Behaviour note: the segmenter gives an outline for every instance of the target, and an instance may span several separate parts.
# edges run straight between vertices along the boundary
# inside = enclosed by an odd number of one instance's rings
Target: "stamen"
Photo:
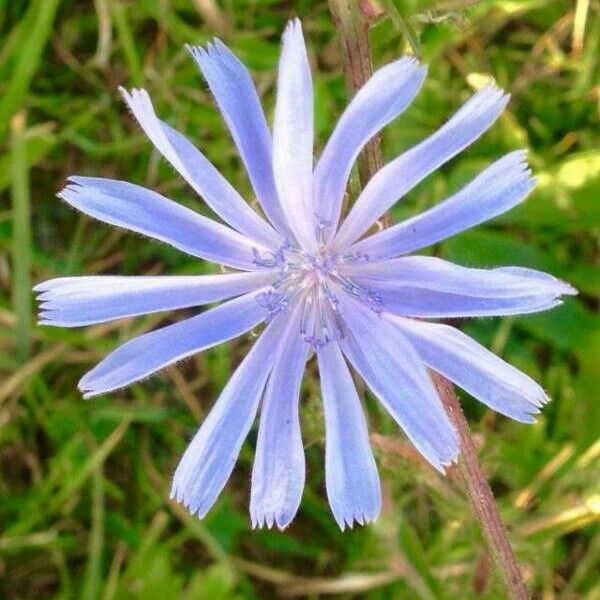
[[[357,262],[369,262],[370,260],[369,255],[365,253],[359,252],[361,251],[356,251],[356,252],[345,254],[341,256],[337,261],[341,264],[349,264]]]
[[[337,312],[332,313],[332,318],[334,322],[336,330],[338,334],[338,339],[341,340],[345,339],[346,325],[339,312],[335,311]]]
[[[298,301],[303,302],[300,324],[300,335],[317,351],[333,340],[341,340],[345,338],[347,329],[339,308],[339,301],[335,294],[342,291],[357,299],[377,313],[383,311],[383,302],[379,294],[355,282],[342,267],[358,261],[369,261],[368,255],[357,252],[337,256],[324,246],[327,238],[326,231],[330,224],[324,221],[318,221],[317,234],[321,246],[316,253],[309,253],[286,241],[276,252],[270,251],[260,253],[254,248],[254,264],[267,268],[279,268],[279,278],[274,282],[269,290],[258,295],[257,302],[265,310],[267,323]]]
[[[322,280],[320,283],[321,290],[331,305],[334,310],[337,310],[338,304],[338,300],[335,296],[326,282]]]
[[[280,253],[280,250],[276,253],[271,251],[265,251],[263,257],[256,248],[252,248],[254,258],[252,263],[257,266],[267,268],[272,268],[277,266],[283,262],[283,257]]]
[[[266,321],[269,322],[278,314],[287,308],[290,299],[287,295],[278,293],[269,290],[257,295],[256,299],[259,305],[266,309]]]
[[[284,289],[290,286],[293,282],[301,279],[299,274],[296,272],[292,272],[279,278],[279,279],[272,284],[273,289],[278,289],[282,288]]]
[[[357,299],[369,306],[373,310],[379,314],[383,309],[382,299],[379,293],[375,292],[364,287],[341,275],[335,271],[331,271],[330,277],[340,283],[345,291]]]
[[[317,238],[318,243],[322,246],[324,246],[327,240],[327,234],[326,236],[327,231],[332,225],[331,221],[326,220],[322,219],[319,215],[315,213],[314,216],[317,222],[316,230]]]
[[[322,336],[324,343],[328,343],[330,340],[330,329],[328,319],[327,300],[320,298],[318,302],[319,308],[319,323]]]
[[[311,310],[314,300],[313,296],[308,296],[305,301],[301,318],[300,333],[305,337],[307,333],[309,323],[311,315]]]

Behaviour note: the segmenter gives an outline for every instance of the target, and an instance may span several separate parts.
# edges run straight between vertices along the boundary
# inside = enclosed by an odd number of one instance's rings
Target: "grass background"
[[[54,197],[68,175],[76,173],[119,178],[145,185],[204,212],[202,204],[158,155],[133,122],[116,91],[118,85],[146,87],[163,119],[186,132],[249,199],[251,190],[226,130],[184,43],[202,44],[218,33],[251,68],[268,111],[272,115],[279,38],[287,19],[298,14],[303,20],[313,65],[316,93],[316,144],[321,148],[347,100],[339,48],[325,2],[262,0],[78,0],[0,0],[0,519],[0,598],[250,599],[289,596],[385,599],[505,598],[458,479],[440,477],[417,457],[388,417],[368,398],[370,425],[384,489],[384,510],[377,524],[341,534],[331,516],[323,489],[323,427],[317,382],[309,375],[303,387],[302,423],[308,463],[307,484],[300,512],[288,532],[251,531],[247,511],[254,433],[244,448],[231,481],[207,519],[199,521],[168,499],[169,480],[183,449],[252,340],[244,339],[204,353],[123,392],[85,403],[76,390],[77,379],[117,344],[176,317],[160,315],[74,330],[36,327],[30,284],[55,276],[95,273],[140,274],[208,272],[211,268],[164,246],[98,223],[74,212]],[[510,213],[431,249],[437,254],[471,266],[513,264],[545,269],[573,283],[582,292],[558,309],[528,317],[464,321],[459,326],[541,382],[554,399],[534,426],[523,426],[491,413],[466,396],[463,402],[518,557],[537,599],[600,599],[600,449],[599,432],[600,382],[600,180],[598,63],[600,38],[599,0],[397,1],[382,2],[391,16],[372,29],[374,62],[381,65],[414,48],[430,66],[430,76],[412,108],[384,131],[384,152],[388,159],[434,130],[491,74],[513,95],[508,111],[481,141],[414,190],[394,212],[395,220],[437,202],[502,153],[526,146],[540,185],[525,204]]]

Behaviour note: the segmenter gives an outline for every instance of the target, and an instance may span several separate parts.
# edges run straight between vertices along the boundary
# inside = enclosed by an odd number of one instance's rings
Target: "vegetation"
[[[88,219],[54,197],[69,174],[101,175],[145,185],[204,212],[203,204],[152,148],[119,99],[117,85],[146,87],[161,117],[190,136],[248,199],[250,187],[220,116],[184,44],[203,44],[218,34],[251,66],[268,111],[272,115],[280,35],[289,17],[302,17],[313,63],[316,92],[316,141],[320,148],[348,99],[342,71],[342,57],[326,2],[263,0],[0,0],[0,407],[0,597],[10,600],[33,598],[235,600],[289,596],[385,599],[500,599],[505,597],[458,477],[442,477],[420,460],[387,416],[367,397],[371,432],[384,486],[384,510],[377,524],[341,533],[331,516],[324,490],[323,426],[317,381],[309,376],[304,383],[302,418],[308,465],[307,487],[298,517],[288,531],[251,530],[247,509],[254,437],[245,446],[229,486],[203,522],[168,499],[170,477],[190,437],[251,342],[249,338],[208,351],[123,392],[84,402],[75,387],[79,378],[118,343],[184,314],[154,316],[75,330],[36,327],[30,284],[56,276],[83,274],[205,273],[210,267],[162,245]],[[507,112],[481,141],[413,191],[393,212],[394,221],[439,201],[502,153],[525,147],[540,184],[527,202],[511,213],[431,249],[435,253],[469,266],[520,265],[544,269],[573,283],[581,292],[558,309],[530,317],[464,321],[463,329],[542,383],[553,399],[534,426],[520,425],[490,412],[467,396],[461,397],[512,542],[529,585],[539,599],[600,599],[600,449],[598,408],[600,399],[600,167],[598,98],[600,19],[597,0],[381,0],[390,17],[376,23],[371,33],[375,65],[381,65],[407,52],[418,52],[430,66],[429,77],[413,107],[383,132],[384,155],[389,159],[437,128],[490,74],[513,95]]]

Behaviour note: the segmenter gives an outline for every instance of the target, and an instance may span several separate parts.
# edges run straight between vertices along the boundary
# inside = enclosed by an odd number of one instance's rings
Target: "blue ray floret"
[[[326,433],[325,451],[327,495],[335,518],[342,529],[376,520],[382,504],[379,477],[369,442],[366,420],[349,368],[356,371],[425,458],[441,472],[458,458],[458,439],[426,369],[437,371],[491,408],[521,422],[529,423],[549,399],[537,383],[453,327],[421,319],[523,314],[558,306],[562,295],[576,293],[572,287],[546,273],[519,267],[480,269],[461,267],[437,257],[408,255],[503,213],[523,201],[535,185],[523,151],[512,152],[496,161],[455,194],[422,213],[377,233],[367,233],[378,219],[419,182],[480,137],[498,118],[510,98],[492,82],[475,94],[439,130],[383,167],[369,182],[345,218],[342,214],[343,198],[353,163],[367,142],[408,107],[425,80],[426,68],[413,58],[403,58],[380,68],[356,95],[342,115],[318,161],[313,165],[313,88],[300,22],[294,19],[283,34],[273,131],[269,128],[249,72],[221,41],[188,49],[206,79],[240,153],[262,212],[258,214],[189,140],[159,119],[145,90],[120,90],[135,119],[162,155],[223,221],[206,218],[152,191],[125,181],[75,176],[58,196],[70,205],[95,218],[165,242],[186,253],[235,270],[222,275],[139,277],[106,276],[57,278],[38,285],[42,324],[69,327],[223,301],[218,307],[137,337],[116,349],[81,379],[79,386],[86,398],[130,385],[183,358],[239,336],[264,323],[265,329],[235,372],[183,456],[173,478],[172,496],[201,518],[209,511],[228,480],[242,445],[259,411],[260,421],[251,489],[250,510],[253,527],[288,527],[298,510],[305,482],[305,462],[298,411],[301,382],[307,361],[315,353],[320,376]]]

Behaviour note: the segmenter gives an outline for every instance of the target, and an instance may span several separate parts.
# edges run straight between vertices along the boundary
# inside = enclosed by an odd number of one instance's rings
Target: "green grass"
[[[223,123],[183,43],[206,43],[217,31],[252,68],[271,115],[280,34],[288,18],[301,15],[309,42],[317,97],[317,143],[320,148],[347,100],[340,54],[325,1],[223,0],[220,11],[205,22],[192,0],[35,0],[0,4],[0,320],[0,598],[163,599],[252,599],[292,595],[373,599],[501,599],[505,597],[458,479],[441,477],[417,459],[395,426],[369,398],[370,425],[385,492],[384,512],[376,524],[341,534],[331,516],[324,493],[322,421],[318,386],[310,376],[304,383],[302,420],[308,465],[307,485],[298,518],[287,532],[251,531],[247,512],[254,434],[245,446],[230,483],[205,521],[197,520],[168,500],[169,480],[185,445],[252,340],[244,339],[205,353],[122,392],[85,403],[76,390],[77,380],[115,345],[174,317],[153,316],[74,331],[29,326],[35,308],[28,292],[28,264],[34,283],[55,276],[94,273],[197,273],[210,268],[162,245],[87,219],[54,198],[69,173],[115,177],[146,185],[202,211],[201,203],[156,153],[133,122],[116,91],[117,85],[144,85],[164,120],[185,131],[249,199],[250,188]],[[503,152],[527,146],[539,185],[527,203],[505,216],[432,249],[438,254],[468,265],[514,264],[546,269],[572,282],[582,293],[557,310],[523,318],[474,320],[460,323],[464,330],[540,381],[553,397],[535,426],[524,426],[490,413],[466,396],[462,399],[520,563],[537,599],[600,599],[600,417],[600,166],[598,100],[600,18],[597,1],[537,0],[440,0],[438,9],[417,0],[388,1],[399,13],[372,29],[374,62],[381,65],[407,51],[406,32],[430,66],[429,78],[413,107],[384,131],[385,157],[392,157],[440,125],[489,73],[514,95],[507,112],[481,141],[417,188],[394,212],[395,220],[438,201]]]

